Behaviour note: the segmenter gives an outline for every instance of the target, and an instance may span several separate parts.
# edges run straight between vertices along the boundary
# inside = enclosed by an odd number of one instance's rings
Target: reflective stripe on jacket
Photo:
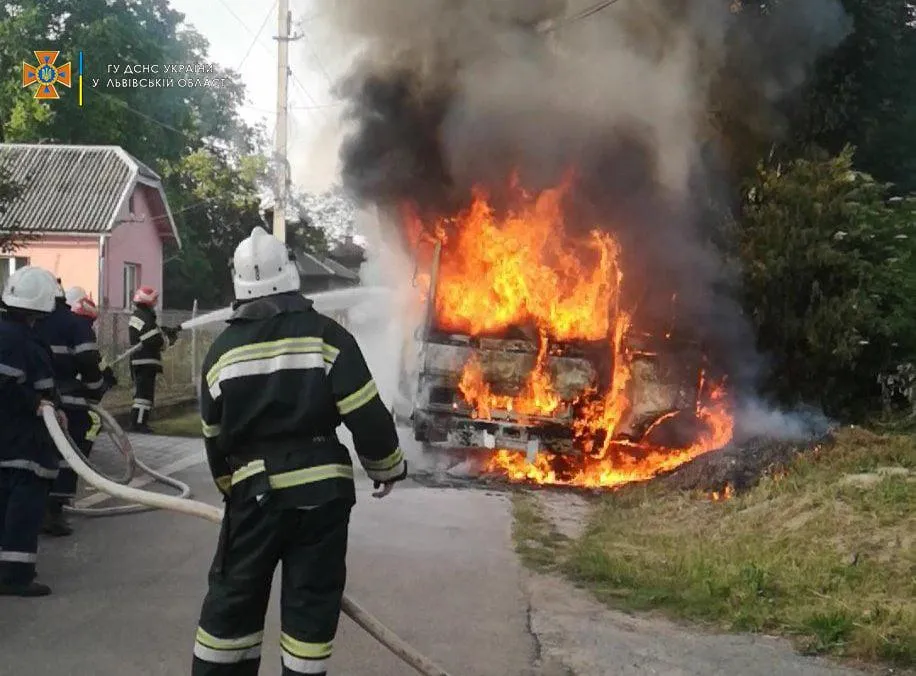
[[[38,407],[42,399],[57,401],[50,353],[26,324],[3,318],[0,322],[0,468],[24,469],[46,479],[54,479],[58,474],[59,457],[42,419],[38,414]]]
[[[38,338],[48,345],[51,351],[54,376],[64,407],[85,407],[87,403],[100,401],[105,391],[105,386],[100,369],[101,359],[96,336],[92,328],[92,322],[73,314],[66,302],[60,299],[54,312],[36,323],[35,332]]]
[[[336,438],[336,428],[344,422],[352,433],[358,457],[371,479],[382,481],[403,475],[405,465],[392,416],[378,395],[378,391],[355,339],[339,324],[312,309],[312,302],[296,294],[284,294],[243,304],[230,321],[230,326],[217,338],[204,361],[201,383],[201,418],[207,453],[214,479],[222,491],[257,495],[271,490],[291,505],[315,505],[339,498],[355,500],[352,464],[347,450]]]
[[[158,324],[156,314],[153,309],[143,305],[138,305],[131,317],[129,323],[129,338],[131,347],[142,343],[141,349],[131,355],[130,362],[132,367],[153,367],[158,372],[162,372],[162,353],[166,346],[165,338]]]

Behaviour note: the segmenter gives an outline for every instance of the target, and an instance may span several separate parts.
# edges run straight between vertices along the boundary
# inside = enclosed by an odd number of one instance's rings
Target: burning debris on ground
[[[495,0],[474,3],[433,0],[382,0],[341,4],[333,14],[343,33],[360,38],[365,46],[342,90],[352,131],[341,149],[345,187],[361,205],[373,207],[417,262],[417,300],[426,303],[426,318],[417,333],[415,435],[422,443],[480,450],[486,471],[516,482],[608,488],[655,478],[730,444],[738,401],[752,395],[759,362],[748,320],[739,311],[731,272],[712,242],[717,228],[710,207],[728,183],[713,167],[726,165],[709,112],[727,98],[758,101],[754,122],[759,129],[795,77],[822,47],[842,37],[841,28],[822,30],[803,47],[784,45],[770,72],[752,55],[779,42],[778,35],[745,34],[741,8],[720,0],[659,0],[616,4],[614,9],[545,36],[539,27],[575,13],[576,2]],[[808,25],[834,26],[836,2],[819,0],[796,18]]]

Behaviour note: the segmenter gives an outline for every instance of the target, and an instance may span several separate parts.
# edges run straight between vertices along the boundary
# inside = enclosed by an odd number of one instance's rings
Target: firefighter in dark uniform
[[[259,227],[235,250],[233,269],[236,305],[228,327],[216,340],[204,361],[201,385],[201,415],[208,461],[215,483],[225,497],[226,510],[194,644],[193,676],[245,676],[258,674],[265,615],[275,568],[282,561],[281,646],[283,674],[325,675],[338,622],[345,582],[349,515],[355,500],[354,471],[348,450],[337,439],[336,428],[343,422],[351,431],[359,460],[383,498],[407,473],[407,464],[400,448],[394,422],[382,400],[355,339],[335,321],[317,312],[299,293],[299,272],[285,245]]]
[[[98,307],[80,287],[75,287],[67,291],[67,299],[71,309],[78,321],[82,322],[86,330],[95,341],[96,335],[94,327],[99,315]],[[87,412],[90,418],[90,426],[82,439],[73,438],[78,445],[84,456],[88,458],[92,451],[95,442],[102,428],[102,421],[98,414],[91,410]],[[99,368],[104,382],[103,394],[119,384],[110,366],[106,366],[100,356]],[[67,481],[72,481],[72,486],[68,494],[74,494],[78,477],[69,467],[67,473],[73,477]],[[87,397],[87,400],[100,403],[93,398]],[[62,475],[66,472],[62,468]]]
[[[105,390],[105,382],[100,365],[101,359],[95,334],[91,326],[74,314],[63,290],[59,288],[54,312],[36,324],[36,334],[51,350],[55,381],[68,422],[67,430],[70,437],[84,453],[87,447],[86,438],[93,428],[93,421],[88,408],[89,404],[99,402]],[[72,502],[75,497],[77,477],[66,461],[60,458],[60,473],[51,490],[42,532],[54,536],[66,536],[72,534],[72,530],[63,513],[64,507]]]
[[[43,269],[27,266],[16,271],[7,281],[2,293],[3,316],[0,320],[0,595],[32,597],[50,595],[50,588],[35,581],[39,534],[51,485],[58,474],[58,453],[40,415],[45,406],[53,406],[57,400],[50,351],[35,335],[33,328],[36,320],[54,311],[57,282],[51,273]],[[60,411],[57,418],[66,426],[66,417]]]
[[[158,292],[153,288],[144,286],[137,290],[133,298],[135,309],[129,323],[129,337],[131,347],[141,345],[140,349],[131,355],[131,370],[134,383],[134,395],[131,427],[132,431],[149,434],[153,432],[148,423],[154,405],[157,376],[162,372],[162,352],[177,339],[177,329],[160,328],[155,309],[159,296]]]

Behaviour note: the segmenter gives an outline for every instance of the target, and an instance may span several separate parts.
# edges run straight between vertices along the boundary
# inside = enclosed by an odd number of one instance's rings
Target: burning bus
[[[564,229],[562,202],[568,183],[532,196],[515,186],[515,203],[502,214],[493,209],[485,192],[477,190],[469,207],[456,216],[425,223],[408,205],[401,210],[418,263],[417,281],[426,306],[423,321],[415,336],[412,374],[406,375],[412,403],[410,418],[415,438],[431,449],[459,450],[483,453],[488,471],[505,473],[511,479],[605,487],[647,479],[730,441],[731,425],[722,384],[709,381],[702,346],[669,330],[660,334],[638,331],[621,292],[623,275],[618,244],[610,234],[597,229],[578,239]]]

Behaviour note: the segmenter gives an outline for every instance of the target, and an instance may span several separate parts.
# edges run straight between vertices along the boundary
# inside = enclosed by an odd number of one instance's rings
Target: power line
[[[589,17],[617,3],[620,0],[604,0],[577,13],[560,19],[548,25],[543,32],[551,32],[563,26]]]
[[[343,102],[338,101],[322,104],[302,106],[292,106],[291,109],[298,110],[321,110],[340,107],[346,104]]]
[[[162,128],[173,132],[189,140],[196,142],[205,141],[199,136],[190,133],[156,119],[140,111],[133,108],[120,98],[102,91],[97,91],[93,94],[102,96],[111,100],[127,110]]]
[[[250,55],[251,52],[256,44],[259,44],[259,40],[260,36],[267,24],[267,23],[273,14],[277,4],[277,0],[275,0],[266,14],[257,32],[253,38],[245,54],[236,70],[236,71],[240,71]]]
[[[294,82],[306,96],[311,102],[313,106],[318,106],[318,103],[307,89],[302,83],[299,79],[295,72],[290,68],[290,75]]]
[[[302,35],[310,52],[327,82],[329,87],[333,89],[333,83],[318,53],[303,26],[299,26],[302,28]]]
[[[221,198],[223,196],[214,196],[192,204],[178,210],[171,211],[171,215],[173,216],[187,212],[198,208],[199,207],[209,204]],[[162,215],[150,218],[150,220],[156,221],[157,220],[164,220],[169,218],[169,214],[162,214]],[[122,219],[118,219],[118,223],[126,223],[135,222],[131,219]]]
[[[291,110],[322,110],[344,106],[346,104],[341,101],[338,101],[315,105],[297,105],[287,107]],[[249,110],[265,113],[273,114],[277,111],[269,109],[247,104],[243,104],[239,107]]]
[[[247,23],[240,17],[238,15],[225,0],[218,0],[223,6],[249,34],[254,36],[257,40],[257,35],[253,34]]]
[[[294,109],[306,110],[310,116],[315,117],[315,111],[322,109],[322,105],[318,103],[308,90],[305,87],[299,79],[295,72],[290,68],[289,73],[293,81],[311,102],[312,105],[308,106],[295,106]]]

